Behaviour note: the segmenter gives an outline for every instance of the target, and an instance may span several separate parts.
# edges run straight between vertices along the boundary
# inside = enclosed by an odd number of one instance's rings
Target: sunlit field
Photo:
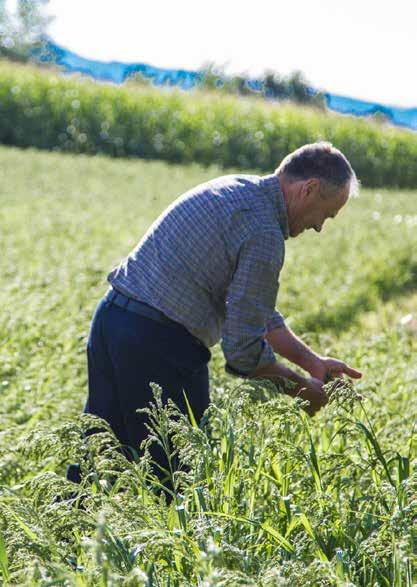
[[[365,190],[318,234],[312,231],[288,242],[277,305],[291,327],[318,352],[346,360],[365,374],[359,383],[331,388],[331,403],[311,420],[299,404],[281,394],[268,382],[249,383],[225,374],[223,355],[216,345],[210,365],[212,403],[204,430],[185,419],[167,419],[173,408],[154,407],[155,425],[162,441],[174,433],[171,449],[190,470],[174,472],[175,498],[168,506],[150,473],[146,456],[134,465],[114,450],[118,442],[108,433],[82,440],[87,418],[78,416],[85,402],[87,376],[85,350],[89,324],[96,305],[106,288],[106,274],[128,253],[158,214],[183,191],[218,175],[255,170],[171,165],[163,163],[0,149],[0,273],[0,567],[4,583],[13,585],[246,586],[412,586],[417,584],[417,358],[417,192]],[[87,480],[79,487],[65,480],[66,465],[80,461]]]

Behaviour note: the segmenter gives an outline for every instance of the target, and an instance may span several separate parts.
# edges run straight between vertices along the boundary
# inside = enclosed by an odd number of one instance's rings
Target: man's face
[[[320,232],[326,219],[335,217],[343,206],[345,205],[349,197],[350,185],[348,182],[344,187],[337,190],[330,194],[326,194],[324,186],[316,179],[300,182],[297,204],[298,204],[290,220],[290,236],[293,237],[300,235],[304,230],[313,229],[318,232]]]

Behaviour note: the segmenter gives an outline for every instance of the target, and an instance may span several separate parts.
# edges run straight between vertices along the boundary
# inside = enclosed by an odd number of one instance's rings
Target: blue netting
[[[118,84],[122,83],[136,73],[140,73],[146,78],[151,79],[155,85],[174,85],[186,89],[191,89],[200,83],[202,79],[202,73],[184,70],[158,68],[141,63],[102,62],[83,58],[47,39],[41,48],[34,50],[32,56],[34,60],[43,63],[52,63],[60,67],[64,71],[70,73],[78,72],[92,77],[97,80],[108,81]],[[402,108],[387,106],[377,103],[372,103],[329,93],[325,93],[325,97],[328,108],[340,113],[361,116],[368,116],[378,113],[383,114],[391,123],[417,130],[417,108]],[[255,91],[260,91],[263,83],[258,80],[248,80],[246,85]],[[315,93],[313,87],[310,93]],[[219,79],[219,86],[223,81]]]
[[[373,115],[378,113],[384,115],[388,120],[394,124],[404,126],[417,131],[417,108],[403,108],[386,106],[378,103],[373,103],[327,93],[325,95],[327,106],[331,109],[340,113],[349,114],[360,116],[366,116]]]
[[[32,59],[41,63],[51,63],[60,67],[64,72],[71,73],[81,73],[102,81],[109,81],[117,84],[121,84],[127,79],[136,73],[140,73],[145,77],[151,79],[155,85],[164,85],[168,84],[180,86],[184,89],[190,89],[200,82],[201,78],[201,74],[194,72],[183,70],[158,68],[141,63],[104,62],[92,60],[81,57],[70,51],[48,40],[39,47],[33,50],[32,55]]]

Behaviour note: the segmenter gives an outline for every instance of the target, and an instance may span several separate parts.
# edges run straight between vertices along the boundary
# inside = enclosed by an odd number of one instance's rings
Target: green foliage
[[[2,144],[82,153],[164,160],[172,162],[212,164],[272,171],[289,152],[308,142],[329,140],[346,154],[364,185],[371,186],[414,188],[417,184],[417,139],[414,133],[362,120],[321,112],[316,109],[298,108],[257,99],[245,99],[201,91],[186,94],[169,88],[158,90],[143,88],[134,83],[121,88],[73,79],[68,79],[27,67],[12,67],[3,63],[0,69],[0,140]]]
[[[319,93],[311,93],[309,84],[301,72],[296,71],[287,76],[282,76],[275,72],[268,70],[257,78],[256,83],[244,74],[236,75],[226,75],[223,68],[210,63],[201,69],[202,80],[198,87],[210,90],[215,90],[222,93],[239,95],[248,97],[258,95],[268,99],[283,100],[288,100],[296,103],[324,108],[324,104],[323,95]]]
[[[416,365],[417,325],[401,317],[417,314],[416,278],[417,220],[414,192],[366,191],[351,201],[334,222],[325,225],[322,234],[311,233],[289,241],[277,304],[292,326],[319,352],[339,357],[364,371],[364,378],[353,386],[335,382],[328,387],[331,403],[313,419],[309,419],[299,403],[281,395],[269,382],[245,382],[226,375],[219,346],[214,347],[210,382],[212,402],[202,428],[176,413],[175,405],[162,406],[157,385],[151,411],[154,438],[168,450],[174,499],[168,506],[157,479],[151,473],[149,453],[133,464],[125,460],[110,429],[84,439],[83,434],[97,419],[80,415],[86,395],[85,345],[92,313],[106,286],[105,275],[136,243],[153,219],[178,195],[195,184],[224,173],[220,168],[181,167],[160,162],[129,161],[12,149],[0,148],[0,234],[2,287],[0,291],[0,541],[0,570],[5,584],[39,586],[231,586],[413,586],[417,579]],[[67,463],[81,463],[83,483],[78,487],[64,478]]]

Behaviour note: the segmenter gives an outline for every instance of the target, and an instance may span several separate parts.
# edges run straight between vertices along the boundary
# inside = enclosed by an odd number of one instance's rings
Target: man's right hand
[[[302,384],[298,388],[294,390],[293,397],[298,397],[309,402],[309,406],[306,409],[307,413],[312,416],[329,402],[328,397],[323,388],[324,383],[320,380],[315,378],[306,378]]]
[[[293,398],[298,397],[309,402],[309,407],[306,408],[307,413],[312,416],[319,410],[328,403],[328,398],[323,388],[324,383],[320,379],[314,378],[306,378],[286,367],[278,363],[274,363],[257,369],[248,377],[255,379],[270,379],[274,384],[283,380],[280,378],[285,378],[297,384],[289,391],[284,391]]]

